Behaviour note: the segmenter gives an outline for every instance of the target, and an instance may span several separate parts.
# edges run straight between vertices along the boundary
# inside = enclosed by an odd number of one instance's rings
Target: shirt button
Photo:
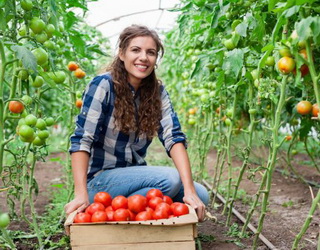
[[[86,112],[83,112],[83,115],[86,115]]]

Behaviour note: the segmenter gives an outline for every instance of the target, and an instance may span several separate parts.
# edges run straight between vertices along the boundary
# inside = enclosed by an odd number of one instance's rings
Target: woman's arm
[[[89,159],[89,155],[87,152],[83,151],[79,151],[71,154],[72,169],[74,181],[74,190],[75,196],[73,200],[67,204],[65,206],[65,211],[67,215],[71,213],[76,210],[79,212],[84,210],[89,204],[89,201],[87,187],[87,174]]]
[[[196,209],[199,220],[203,221],[205,214],[205,206],[198,196],[195,189],[192,176],[189,158],[187,152],[183,143],[176,143],[171,147],[170,154],[172,159],[180,175],[180,177],[184,187],[184,199],[183,197],[184,202],[188,204],[195,209]]]

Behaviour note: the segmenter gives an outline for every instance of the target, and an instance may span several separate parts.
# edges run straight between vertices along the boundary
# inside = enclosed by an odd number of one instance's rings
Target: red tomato
[[[179,216],[184,215],[189,213],[189,209],[187,205],[182,203],[180,203],[176,204],[173,208],[173,212],[174,216]]]
[[[137,194],[137,195],[130,196],[128,199],[128,209],[135,213],[140,213],[138,212],[144,211],[147,206],[147,198],[141,195]]]
[[[111,205],[107,206],[109,207],[106,207],[105,211],[113,211],[113,209]]]
[[[82,213],[79,213],[75,216],[74,221],[74,223],[86,223],[91,222],[91,215],[88,213],[80,212]]]
[[[143,211],[141,212],[140,212],[136,215],[135,220],[138,221],[142,221],[151,220],[153,219],[152,215],[148,212],[147,211]]]
[[[108,221],[113,221],[114,219],[114,211],[113,210],[109,210],[107,211],[106,209],[107,218],[108,216]]]
[[[98,202],[95,202],[91,204],[86,208],[85,212],[91,214],[89,215],[93,215],[95,213],[93,212],[100,211],[104,211],[105,209],[104,205],[103,204]]]
[[[130,221],[134,221],[136,216],[136,214],[128,209],[130,216]]]
[[[163,201],[170,205],[173,203],[173,199],[172,201],[171,197],[164,195],[163,197]]]
[[[157,189],[151,189],[147,192],[146,197],[148,200],[149,200],[155,197],[158,197],[163,198],[163,194],[161,190]]]
[[[171,208],[170,205],[164,202],[161,203],[157,205],[155,210],[159,210],[159,209],[163,210],[161,209],[167,210],[168,214],[168,215],[172,214]]]
[[[112,201],[111,205],[112,205],[113,210],[116,210],[120,208],[123,208],[127,209],[128,207],[128,202],[127,198],[121,195],[120,196],[116,196]]]
[[[152,208],[148,207],[146,207],[146,212],[149,213],[150,217],[153,218],[153,214],[154,210]]]
[[[129,221],[130,219],[130,214],[128,209],[122,208],[120,208],[115,211],[114,212],[114,217],[113,215],[114,221]]]
[[[163,199],[159,197],[155,197],[151,198],[148,202],[148,206],[154,210],[158,204],[162,203],[163,201]]]
[[[157,220],[160,219],[165,219],[169,218],[169,214],[167,210],[163,208],[158,208],[160,209],[156,209],[153,213],[153,219]]]
[[[105,207],[107,207],[111,205],[112,198],[110,194],[106,192],[99,192],[95,194],[94,198],[94,202],[98,202],[102,203]]]
[[[317,103],[316,103],[312,105],[312,116],[314,117],[318,117],[319,111],[319,107]]]
[[[92,222],[104,222],[108,220],[108,217],[106,212],[104,211],[97,211],[93,213],[91,219]]]

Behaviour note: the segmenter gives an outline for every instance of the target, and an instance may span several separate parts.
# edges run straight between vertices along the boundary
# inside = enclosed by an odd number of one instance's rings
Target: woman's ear
[[[119,53],[118,54],[121,61],[124,61],[124,54],[122,49],[119,49]]]

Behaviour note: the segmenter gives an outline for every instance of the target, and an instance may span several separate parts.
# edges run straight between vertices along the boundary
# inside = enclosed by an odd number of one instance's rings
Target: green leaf
[[[55,88],[56,87],[56,83],[53,80],[48,73],[43,71],[42,67],[39,67],[39,75],[43,77],[46,82],[51,88]]]
[[[278,0],[269,0],[268,7],[268,11],[270,12],[274,9],[275,5],[280,1]]]
[[[82,39],[82,35],[79,33],[77,33],[73,35],[70,34],[69,37],[71,42],[74,46],[75,49],[80,55],[85,56],[85,48],[86,44],[84,40]]]
[[[63,188],[65,185],[62,183],[58,183],[60,184],[52,184],[51,187],[59,188]]]
[[[233,73],[234,76],[237,77],[239,73],[243,66],[244,56],[244,50],[242,49],[234,49],[234,50],[227,52],[227,54],[225,58],[225,60],[222,67],[225,71],[230,71],[228,72]]]
[[[220,17],[225,15],[225,14],[229,8],[230,4],[227,4],[227,5],[220,7],[218,5],[214,8],[211,22],[211,28],[216,28],[218,24],[218,21]]]
[[[0,9],[0,31],[5,31],[6,27],[6,22],[5,13],[3,9]]]
[[[278,19],[276,24],[273,30],[272,35],[272,43],[275,44],[276,37],[278,34],[280,29],[286,21],[286,20],[282,14]]]
[[[294,15],[299,12],[300,8],[300,6],[294,6],[284,11],[283,14],[286,18],[290,17]]]
[[[66,20],[64,21],[65,27],[66,29],[70,29],[78,20],[74,13],[70,11],[66,14],[65,18],[66,16]]]
[[[299,40],[307,40],[312,34],[311,29],[310,27],[313,21],[313,17],[310,16],[302,20],[298,23],[296,25],[296,30],[299,37]]]
[[[35,72],[37,72],[37,64],[36,59],[32,52],[27,48],[24,46],[14,45],[10,47],[15,53],[17,58],[21,60],[22,60],[23,67],[28,70],[32,70]]]
[[[247,32],[248,24],[249,23],[244,22],[240,23],[238,26],[237,24],[236,31],[240,36],[246,37],[247,36]]]

